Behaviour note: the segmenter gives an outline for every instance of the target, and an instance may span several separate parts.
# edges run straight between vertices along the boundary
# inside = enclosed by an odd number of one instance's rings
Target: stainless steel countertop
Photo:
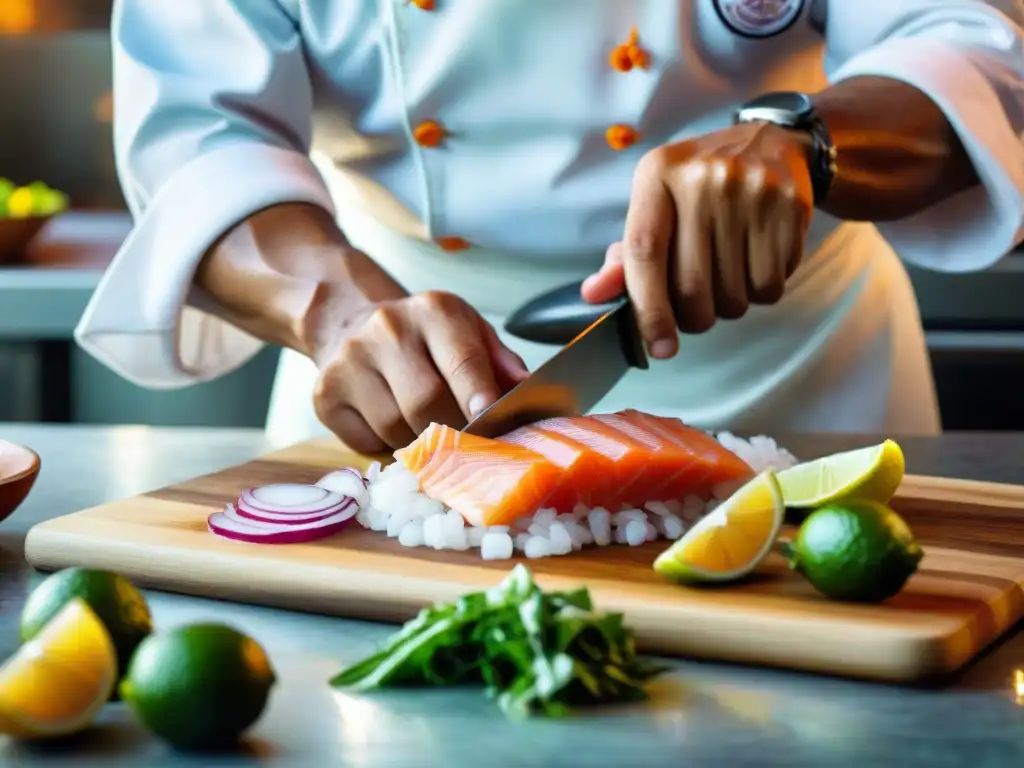
[[[192,757],[175,754],[136,727],[122,705],[108,705],[97,728],[69,746],[44,748],[0,742],[0,765],[9,766],[54,762],[63,765],[117,764],[147,766],[271,764],[378,768],[488,766],[615,766],[619,768],[703,766],[929,766],[1024,766],[1024,696],[1017,700],[1011,688],[1013,671],[1024,666],[1024,634],[1018,630],[946,687],[921,690],[846,681],[785,672],[694,662],[678,662],[674,673],[658,683],[650,705],[556,722],[509,723],[476,691],[407,692],[359,696],[335,694],[325,682],[332,673],[373,649],[394,627],[150,592],[149,597],[158,629],[201,620],[225,621],[254,636],[268,649],[280,681],[242,756]],[[27,503],[0,527],[0,651],[5,657],[17,647],[17,621],[26,590],[38,580],[22,557],[27,528],[42,520],[239,463],[268,448],[259,431],[0,425],[0,437],[33,446],[43,457],[43,472]],[[1024,434],[905,441],[911,471],[1024,483]],[[840,449],[852,442],[836,438],[805,438],[785,442],[802,457]]]

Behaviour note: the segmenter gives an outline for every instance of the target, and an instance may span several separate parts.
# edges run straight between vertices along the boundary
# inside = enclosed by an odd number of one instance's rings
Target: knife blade
[[[551,417],[581,415],[586,413],[606,395],[631,368],[647,369],[648,363],[631,305],[623,298],[523,381],[479,415],[462,430],[468,434],[491,438],[497,437],[518,427]]]

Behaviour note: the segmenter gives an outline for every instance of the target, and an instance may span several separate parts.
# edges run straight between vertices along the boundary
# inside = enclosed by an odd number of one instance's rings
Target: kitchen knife
[[[521,426],[549,417],[585,414],[608,393],[630,368],[647,369],[648,363],[630,303],[624,299],[604,306],[603,313],[563,348],[522,382],[474,419],[463,431],[478,436],[494,438]]]

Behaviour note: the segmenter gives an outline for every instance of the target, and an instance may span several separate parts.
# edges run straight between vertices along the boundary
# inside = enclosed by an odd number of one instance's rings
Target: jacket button
[[[629,46],[625,45],[618,45],[612,51],[609,57],[609,63],[612,68],[620,72],[627,72],[631,70],[633,65],[629,52]]]
[[[637,131],[628,125],[618,124],[609,127],[606,131],[606,141],[611,148],[617,151],[627,149],[638,141],[642,137]]]
[[[439,146],[444,140],[448,133],[441,124],[433,120],[427,120],[416,126],[413,132],[413,137],[417,144],[424,147],[433,148]]]
[[[649,55],[646,50],[636,44],[630,44],[627,49],[630,60],[634,66],[645,70],[649,64]]]
[[[472,246],[467,240],[457,236],[442,236],[435,240],[436,245],[446,252],[456,252],[466,250]]]
[[[411,0],[412,3],[418,8],[425,11],[431,11],[435,9],[435,0]]]
[[[627,72],[636,67],[643,69],[648,67],[650,56],[639,44],[638,30],[635,26],[631,31],[626,42],[615,47],[609,57],[609,63],[612,68],[621,72]]]

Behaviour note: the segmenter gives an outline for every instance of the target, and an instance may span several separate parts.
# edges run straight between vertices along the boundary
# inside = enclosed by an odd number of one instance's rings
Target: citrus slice
[[[755,477],[705,517],[656,559],[653,569],[658,573],[680,583],[725,582],[740,578],[751,572],[769,553],[777,537],[785,515],[782,493],[774,472],[769,470]]]
[[[794,466],[780,472],[778,478],[786,505],[798,509],[812,508],[843,499],[857,499],[886,503],[892,498],[902,481],[905,470],[905,460],[900,446],[892,439],[877,445],[836,454]]]
[[[40,738],[68,735],[89,726],[108,699],[117,677],[117,660],[113,643],[103,624],[85,602],[77,598],[68,603],[35,638],[26,643],[0,667],[0,732],[20,738]]]

